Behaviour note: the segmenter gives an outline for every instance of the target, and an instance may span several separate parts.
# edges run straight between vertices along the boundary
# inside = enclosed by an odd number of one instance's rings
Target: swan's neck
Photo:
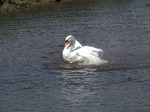
[[[68,44],[67,50],[68,49],[71,51],[75,46],[75,41],[74,40],[72,41]]]

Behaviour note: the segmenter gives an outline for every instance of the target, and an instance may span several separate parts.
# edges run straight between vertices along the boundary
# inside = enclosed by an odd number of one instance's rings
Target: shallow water
[[[4,112],[80,112],[150,112],[150,53],[150,8],[145,4],[149,3],[149,0],[142,1],[138,0],[111,0],[107,1],[103,0],[98,0],[88,1],[82,0],[85,2],[71,2],[55,4],[54,5],[35,9],[28,11],[0,13],[0,92],[0,111]],[[64,39],[68,34],[72,34],[84,45],[88,45],[100,48],[104,50],[104,58],[108,61],[107,65],[92,67],[84,67],[65,63],[62,57],[62,52],[64,45]]]

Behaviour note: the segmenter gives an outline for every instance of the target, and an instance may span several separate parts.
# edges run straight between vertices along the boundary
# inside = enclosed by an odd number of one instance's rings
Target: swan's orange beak
[[[68,41],[65,41],[65,47],[69,44]]]

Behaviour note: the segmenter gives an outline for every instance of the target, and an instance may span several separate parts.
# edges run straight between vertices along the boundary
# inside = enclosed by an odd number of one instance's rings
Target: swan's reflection
[[[84,102],[85,104],[85,100],[86,100],[91,97],[90,96],[94,94],[94,92],[92,90],[92,86],[93,84],[91,83],[95,81],[95,76],[97,75],[94,71],[96,70],[93,68],[86,68],[82,69],[76,69],[72,70],[72,69],[67,70],[63,70],[61,71],[62,75],[61,77],[63,78],[62,93],[64,98],[69,104],[70,105],[78,104],[78,105]]]

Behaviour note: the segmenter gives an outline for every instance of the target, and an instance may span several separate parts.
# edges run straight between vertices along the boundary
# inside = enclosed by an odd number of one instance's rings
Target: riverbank
[[[68,0],[0,0],[0,11],[3,11],[1,12],[6,11],[13,11],[17,10],[28,9],[34,6],[42,5],[54,3],[52,2],[70,1]]]
[[[66,2],[73,1],[73,0],[0,0],[0,12],[13,11],[25,10],[29,10],[31,8],[35,6],[35,7],[38,6],[44,5],[48,5],[52,4],[56,2]],[[75,2],[86,2],[84,1],[78,0],[74,0],[74,3]],[[149,6],[150,6],[150,3],[148,3],[144,5]],[[90,0],[86,0],[88,1]]]

